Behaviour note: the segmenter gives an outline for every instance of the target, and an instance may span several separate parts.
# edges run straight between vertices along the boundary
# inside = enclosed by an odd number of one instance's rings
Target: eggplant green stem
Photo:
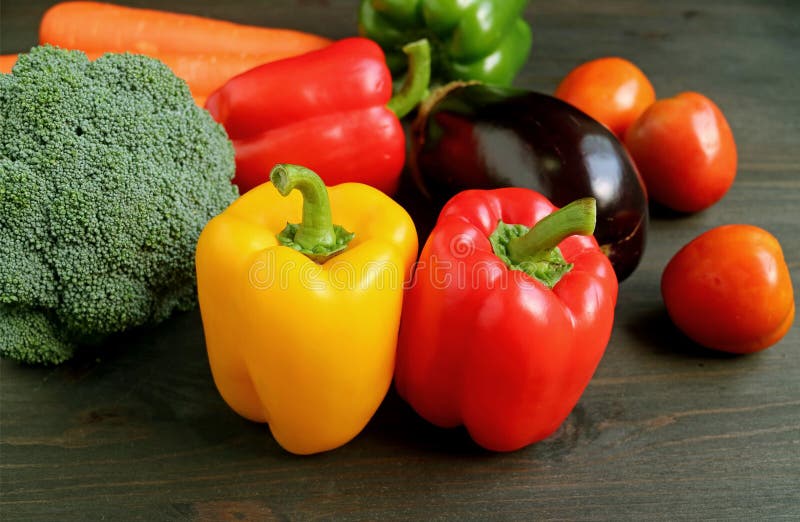
[[[301,166],[288,164],[275,164],[270,173],[270,180],[282,196],[288,196],[292,190],[299,190],[303,196],[302,221],[298,224],[287,224],[286,228],[278,235],[279,242],[305,254],[316,262],[322,262],[344,250],[354,235],[338,225],[333,225],[330,203],[326,186],[320,177],[309,169]]]
[[[409,63],[408,72],[403,85],[398,93],[391,98],[387,106],[400,120],[409,113],[427,96],[431,73],[431,62],[430,45],[427,39],[422,39],[405,45],[402,49],[407,56]]]
[[[544,259],[562,241],[571,235],[591,235],[594,231],[596,220],[596,200],[590,197],[576,200],[547,216],[534,225],[526,234],[511,240],[508,244],[508,257],[516,264]]]

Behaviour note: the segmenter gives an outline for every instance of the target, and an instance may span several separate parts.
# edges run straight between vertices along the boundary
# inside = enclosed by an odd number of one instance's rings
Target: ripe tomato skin
[[[699,93],[685,92],[672,98],[656,101],[627,130],[624,142],[644,181],[650,198],[673,210],[690,213],[706,209],[721,199],[730,188],[735,178],[737,166],[737,151],[733,135],[727,121],[721,111],[711,100]]]
[[[556,90],[555,97],[567,102],[604,124],[622,140],[627,128],[641,115],[643,111],[655,101],[655,92],[653,86],[643,72],[635,65],[629,61],[618,57],[605,57],[583,63],[568,73]]]
[[[741,354],[760,351],[778,342],[786,333],[793,323],[795,312],[792,282],[780,245],[775,237],[761,228],[750,225],[724,225],[707,231],[688,243],[669,261],[662,275],[661,291],[669,315],[676,326],[695,342],[712,349]]]

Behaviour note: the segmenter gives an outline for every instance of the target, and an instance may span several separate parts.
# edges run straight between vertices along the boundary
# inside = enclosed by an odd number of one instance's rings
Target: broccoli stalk
[[[44,46],[22,55],[10,74],[0,74],[0,220],[0,354],[29,363],[59,363],[71,357],[80,345],[99,342],[113,333],[166,319],[173,311],[190,309],[196,305],[194,254],[197,239],[206,222],[227,207],[239,194],[231,182],[234,172],[233,148],[222,127],[194,103],[187,86],[159,61],[133,54],[108,54],[91,63],[83,53]]]

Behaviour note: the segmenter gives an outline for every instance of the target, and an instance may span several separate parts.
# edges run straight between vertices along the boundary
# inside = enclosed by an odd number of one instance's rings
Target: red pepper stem
[[[577,200],[548,215],[537,223],[525,234],[511,240],[508,244],[508,256],[513,262],[518,264],[545,258],[563,240],[572,235],[591,235],[594,231],[596,220],[596,202],[594,198],[589,197]]]
[[[336,242],[336,236],[333,225],[330,204],[326,187],[320,177],[311,170],[301,166],[288,164],[275,164],[270,173],[270,180],[282,196],[286,196],[294,189],[300,191],[303,197],[302,219],[293,238],[295,243],[307,250],[313,250],[318,247],[332,247]]]
[[[408,72],[400,91],[392,97],[387,106],[400,120],[414,109],[427,94],[431,73],[431,64],[430,45],[427,39],[422,39],[405,45],[402,49],[407,56],[409,63]]]

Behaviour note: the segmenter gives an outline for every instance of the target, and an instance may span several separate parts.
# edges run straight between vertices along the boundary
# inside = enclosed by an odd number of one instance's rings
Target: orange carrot
[[[45,13],[40,24],[40,43],[48,43],[66,48],[110,52],[136,52],[156,57],[165,52],[190,53],[223,53],[253,55],[265,54],[286,56],[300,54],[329,45],[330,40],[319,36],[292,30],[251,26],[185,14],[146,9],[125,7],[99,2],[76,1],[56,4]]]
[[[11,54],[7,55],[0,55],[0,73],[10,73],[13,66],[16,62],[18,55],[16,54]]]
[[[175,75],[185,80],[198,104],[202,105],[206,97],[232,77],[258,65],[286,57],[278,54],[262,55],[228,54],[194,54],[162,53],[158,58],[170,68]],[[19,55],[13,55],[0,55],[0,72],[6,73],[10,72]],[[91,51],[86,53],[91,61],[105,53]]]
[[[162,61],[172,70],[175,75],[185,80],[194,95],[208,95],[221,86],[230,78],[259,65],[295,55],[293,53],[287,54],[276,53],[255,55],[247,54],[233,54],[227,53],[199,54],[160,53],[153,56]],[[89,53],[91,59],[95,53]]]

